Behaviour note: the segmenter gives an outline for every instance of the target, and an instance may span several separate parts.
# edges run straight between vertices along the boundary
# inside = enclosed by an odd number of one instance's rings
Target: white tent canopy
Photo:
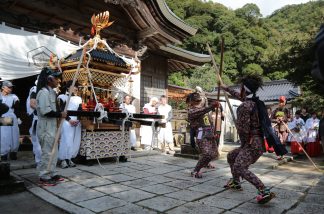
[[[66,56],[77,49],[79,47],[68,42],[64,41],[55,36],[50,36],[39,33],[28,32],[23,29],[19,29],[8,27],[3,22],[0,26],[0,42],[1,46],[0,51],[0,77],[4,80],[11,80],[36,75],[40,73],[43,63],[48,62],[49,57],[52,53],[56,54],[60,58]]]

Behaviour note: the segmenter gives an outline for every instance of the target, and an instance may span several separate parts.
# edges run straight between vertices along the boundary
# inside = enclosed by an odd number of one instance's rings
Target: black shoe
[[[39,181],[39,185],[46,186],[55,186],[57,184],[55,180],[51,179],[46,179],[40,178]]]
[[[60,175],[56,175],[52,177],[52,181],[53,179],[55,182],[59,182],[64,181],[64,178]]]
[[[7,161],[8,159],[8,154],[3,155],[1,157],[1,161]]]
[[[132,146],[131,149],[131,150],[136,151],[138,150],[136,148]]]
[[[127,162],[127,158],[124,156],[120,156],[119,159],[120,162]]]
[[[10,160],[17,160],[17,152],[10,152],[9,157],[10,155]]]

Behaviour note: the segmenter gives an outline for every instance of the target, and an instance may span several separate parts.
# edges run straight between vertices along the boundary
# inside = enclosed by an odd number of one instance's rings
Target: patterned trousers
[[[286,145],[286,142],[288,137],[288,133],[285,131],[283,132],[278,132],[278,136],[280,140],[281,144]]]
[[[218,154],[218,149],[215,140],[208,140],[205,138],[201,140],[197,140],[197,143],[199,148],[201,152],[199,160],[194,170],[196,172],[198,172],[202,169],[200,168],[207,167],[209,163],[209,162],[216,158],[216,157]]]
[[[232,175],[234,180],[238,182],[240,181],[240,177],[241,177],[249,182],[253,185],[258,189],[264,187],[264,185],[260,179],[254,174],[250,171],[248,170],[249,166],[257,161],[261,156],[263,152],[256,148],[254,148],[250,145],[246,145],[243,147],[235,149],[228,153],[227,158],[227,160],[230,166]]]

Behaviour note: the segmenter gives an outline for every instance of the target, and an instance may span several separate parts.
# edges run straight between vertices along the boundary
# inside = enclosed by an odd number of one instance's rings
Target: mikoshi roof
[[[114,53],[109,52],[111,51],[105,50],[95,49],[91,51],[90,52],[91,58],[93,61],[107,64],[112,65],[118,67],[124,68],[128,68],[129,67],[123,59]],[[81,48],[74,53],[66,57],[64,63],[79,61],[83,50]]]

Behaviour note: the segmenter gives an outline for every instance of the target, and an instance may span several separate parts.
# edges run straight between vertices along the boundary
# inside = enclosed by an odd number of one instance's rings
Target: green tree
[[[206,47],[206,43],[209,43],[219,65],[220,61],[220,41],[223,36],[225,40],[224,65],[224,78],[229,84],[236,81],[243,73],[256,72],[262,74],[265,80],[287,79],[301,86],[303,94],[298,100],[302,100],[306,102],[313,100],[317,100],[322,101],[316,96],[323,97],[324,95],[310,74],[311,67],[314,57],[313,40],[320,26],[324,21],[324,1],[314,1],[303,4],[286,6],[276,11],[268,17],[262,18],[259,8],[254,4],[247,4],[236,10],[229,9],[220,4],[211,1],[191,0],[165,0],[172,11],[186,22],[198,29],[197,34],[185,40],[181,46],[186,49],[197,52],[207,54]],[[203,67],[199,67],[182,72],[174,75],[170,75],[169,81],[182,86],[189,87],[198,85],[202,86],[205,90],[210,90],[215,86],[216,80],[215,75],[209,64]]]
[[[243,74],[257,74],[261,75],[263,74],[263,70],[261,66],[257,64],[251,63],[253,64],[250,64],[246,65],[243,69]]]

